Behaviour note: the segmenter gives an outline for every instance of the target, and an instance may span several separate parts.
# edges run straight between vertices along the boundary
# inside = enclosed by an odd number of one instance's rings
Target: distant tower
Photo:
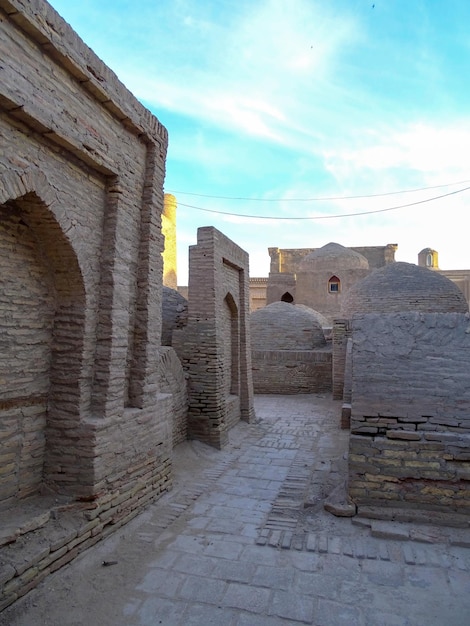
[[[439,270],[438,261],[438,252],[430,248],[424,248],[418,255],[418,264],[419,266],[434,270]]]
[[[164,236],[163,269],[163,285],[176,290],[177,288],[177,257],[176,234],[176,215],[177,203],[175,195],[164,193],[164,204],[162,218],[162,232]]]

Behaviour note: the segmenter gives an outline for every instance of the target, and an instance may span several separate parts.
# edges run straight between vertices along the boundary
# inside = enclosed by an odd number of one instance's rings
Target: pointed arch
[[[333,294],[337,294],[341,292],[341,282],[339,278],[335,275],[331,276],[328,282],[328,293]]]
[[[294,298],[291,293],[287,291],[281,297],[281,301],[284,302],[290,303],[294,303]]]
[[[239,366],[240,343],[239,330],[239,317],[238,308],[234,298],[229,291],[224,298],[227,322],[225,332],[227,336],[226,347],[225,369],[226,373],[226,390],[228,394],[235,395],[239,395],[239,387],[240,383]]]
[[[12,419],[20,436],[16,442],[10,442],[15,453],[15,472],[2,475],[2,491],[8,498],[21,499],[39,491],[43,482],[57,485],[62,481],[69,487],[72,483],[71,474],[72,468],[63,463],[63,448],[75,422],[78,429],[80,419],[82,366],[86,303],[84,283],[75,251],[50,208],[57,198],[43,173],[33,167],[22,170],[0,171],[0,285],[0,333],[4,347],[0,360],[0,377],[8,381],[0,390],[0,412]]]

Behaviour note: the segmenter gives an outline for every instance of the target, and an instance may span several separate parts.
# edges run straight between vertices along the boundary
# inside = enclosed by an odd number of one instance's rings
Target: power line
[[[177,204],[181,206],[215,214],[239,217],[251,219],[284,220],[317,220],[330,219],[361,216],[387,212],[422,204],[461,193],[470,189],[470,186],[434,197],[405,204],[386,208],[354,213],[338,214],[322,216],[300,216],[288,217],[270,216],[243,214],[231,212],[226,212],[199,207],[182,203]]]
[[[294,202],[337,201],[351,199],[362,199],[395,195],[424,191],[463,184],[470,182],[470,179],[457,182],[411,189],[373,194],[342,196],[332,196],[305,198],[254,198],[238,196],[222,196],[196,193],[183,191],[167,190],[168,193],[215,199],[262,202],[279,202],[283,201]]]

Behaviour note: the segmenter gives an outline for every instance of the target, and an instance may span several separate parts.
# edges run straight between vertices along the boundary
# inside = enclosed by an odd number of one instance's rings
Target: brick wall
[[[313,308],[323,315],[332,323],[335,317],[340,316],[345,295],[351,287],[362,279],[370,274],[370,269],[353,269],[335,268],[333,260],[332,265],[328,270],[314,271],[302,270],[297,273],[296,296],[296,303],[300,304],[304,304]],[[329,280],[334,274],[340,281],[339,292],[329,292],[328,286]]]
[[[355,316],[352,323],[353,343],[352,363],[353,373],[349,467],[350,494],[359,507],[395,507],[441,511],[445,513],[470,515],[470,320],[468,314],[454,313],[397,313],[385,315],[374,314]]]
[[[250,349],[248,255],[222,233],[211,227],[198,228],[197,245],[190,247],[189,259],[188,323],[185,329],[173,331],[173,346],[181,360],[189,378],[189,402],[188,425],[189,436],[219,448],[227,442],[229,428],[240,419],[251,420],[253,416],[253,393]]]
[[[169,394],[171,401],[171,412],[172,446],[174,447],[183,441],[187,439],[188,392],[187,391],[187,381],[181,364],[173,348],[164,346],[160,348],[159,377],[159,388],[163,394]]]
[[[348,340],[351,336],[351,328],[350,321],[345,319],[335,319],[332,328],[332,379],[333,399],[342,400],[344,391],[347,348]]]
[[[312,350],[264,350],[253,350],[252,355],[253,383],[255,393],[276,394],[284,394],[330,392],[332,384],[331,375],[331,349],[327,348]]]
[[[1,453],[0,506],[14,519],[27,496],[45,504],[45,489],[68,499],[75,516],[83,521],[73,536],[65,533],[60,542],[51,542],[22,566],[6,566],[0,606],[8,604],[45,576],[135,514],[171,485],[172,398],[159,392],[161,318],[163,181],[167,143],[166,129],[130,93],[45,1],[0,0],[0,133],[2,140],[0,163],[0,385]],[[35,527],[32,523],[1,536],[8,558],[20,549],[21,538]],[[87,521],[80,512],[86,503]]]
[[[175,329],[182,328],[187,324],[188,310],[188,304],[186,299],[177,291],[168,287],[164,286],[162,293],[162,338],[161,343],[165,346],[172,346],[173,332]]]

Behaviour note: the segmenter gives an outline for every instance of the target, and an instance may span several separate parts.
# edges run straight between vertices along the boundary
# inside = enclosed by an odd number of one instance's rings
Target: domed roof
[[[331,242],[309,254],[300,262],[299,271],[320,271],[327,270],[332,272],[342,269],[369,269],[369,265],[368,261],[364,256],[353,250],[336,243]]]
[[[324,315],[317,311],[316,311],[307,305],[303,304],[295,304],[296,308],[307,311],[311,316],[312,314],[322,327],[323,329],[331,327],[331,323]]]
[[[468,312],[468,305],[462,292],[453,282],[438,272],[413,264],[401,262],[394,262],[374,271],[366,277],[353,285],[344,296],[341,309],[342,315],[349,318],[355,313],[380,312],[385,313],[410,311],[433,312]]]
[[[253,312],[250,319],[251,333],[251,342],[253,350],[310,350],[316,347],[321,347],[326,345],[324,334],[320,323],[317,318],[319,314],[312,309],[308,310],[307,307],[301,307],[285,302],[275,302]]]

